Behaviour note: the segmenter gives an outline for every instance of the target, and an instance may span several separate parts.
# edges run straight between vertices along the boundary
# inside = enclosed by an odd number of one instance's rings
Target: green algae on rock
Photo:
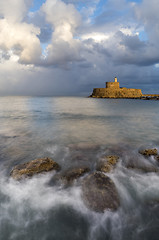
[[[105,172],[105,173],[109,172],[114,169],[117,163],[119,158],[118,156],[109,155],[107,156],[102,157],[102,158],[97,165],[96,170],[98,171]]]
[[[26,177],[30,177],[34,175],[39,173],[46,172],[53,170],[60,170],[60,167],[58,163],[57,163],[53,160],[49,158],[42,158],[40,159],[36,159],[26,163],[15,166],[12,170],[10,174],[10,176],[16,180],[19,180]]]
[[[152,149],[149,149],[139,150],[139,153],[145,156],[154,156],[158,155],[158,152],[156,148]]]

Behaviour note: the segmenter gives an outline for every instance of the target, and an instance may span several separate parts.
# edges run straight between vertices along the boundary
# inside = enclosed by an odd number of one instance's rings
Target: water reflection
[[[73,142],[90,142],[110,144],[116,144],[122,142],[128,142],[132,143],[144,141],[147,141],[147,136],[149,136],[150,141],[155,137],[157,137],[156,131],[159,127],[158,120],[158,112],[156,111],[158,107],[158,103],[154,102],[148,103],[143,102],[145,101],[133,100],[113,100],[99,99],[69,98],[60,98],[55,101],[58,111],[58,118],[60,131],[62,134],[64,142],[67,140]]]
[[[51,98],[11,97],[1,97],[0,100],[0,143],[1,155],[4,155],[5,160],[17,162],[31,158],[40,157],[50,154],[50,155],[55,154],[60,151],[52,150],[59,148],[56,146],[63,146],[63,149],[71,144],[80,144],[78,143],[104,145],[108,147],[115,145],[120,145],[129,144],[135,148],[141,145],[150,145],[157,144],[159,139],[158,132],[159,128],[159,124],[158,120],[159,116],[158,106],[158,102],[152,101],[128,100],[116,99],[112,100],[106,99],[99,99],[64,97]]]

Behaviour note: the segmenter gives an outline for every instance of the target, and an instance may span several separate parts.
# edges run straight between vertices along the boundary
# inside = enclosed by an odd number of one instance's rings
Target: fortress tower
[[[117,77],[115,77],[114,80],[114,82],[106,82],[106,88],[110,88],[113,89],[111,88],[115,89],[119,89],[120,85],[119,87],[119,82],[117,81]]]

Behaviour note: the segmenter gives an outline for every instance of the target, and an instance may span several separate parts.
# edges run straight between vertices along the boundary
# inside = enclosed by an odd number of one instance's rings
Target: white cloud
[[[77,61],[81,59],[80,54],[80,42],[79,40],[74,38],[75,36],[76,30],[77,28],[80,24],[81,18],[79,13],[72,4],[66,4],[63,2],[59,0],[47,0],[45,4],[43,4],[42,9],[44,12],[46,16],[46,20],[52,25],[53,29],[52,40],[50,44],[48,45],[47,50],[46,48],[47,52],[46,64],[57,64],[62,65],[68,62],[75,61]]]
[[[37,63],[39,60],[41,53],[41,49],[40,42],[37,36],[38,35],[40,34],[40,29],[36,27],[32,24],[29,24],[23,21],[26,16],[28,12],[28,10],[32,2],[32,0],[6,0],[0,2],[0,14],[2,18],[0,20],[0,46],[1,50],[5,52],[9,55],[10,55],[14,62],[16,58],[19,62],[28,64],[31,63]]]
[[[1,16],[12,22],[18,22],[22,21],[27,14],[28,10],[31,5],[33,1],[34,0],[1,0],[0,3],[0,16]]]
[[[92,39],[96,42],[101,42],[101,41],[109,39],[111,36],[111,34],[105,34],[101,32],[92,32],[90,33],[81,35],[81,39],[84,40]]]
[[[130,28],[126,27],[123,27],[118,30],[121,31],[123,34],[131,36],[135,35],[139,35],[139,33],[140,32],[136,31],[136,29],[135,29],[131,27],[132,28],[128,27]]]
[[[0,34],[1,32],[0,45],[1,49],[9,52],[11,49],[13,53],[19,56],[19,62],[25,63],[27,64],[32,63],[36,63],[38,60],[41,54],[41,48],[39,39],[37,37],[38,34],[40,34],[40,30],[31,24],[23,23],[17,23],[19,22],[14,23],[10,22],[5,19],[1,19],[0,22]]]

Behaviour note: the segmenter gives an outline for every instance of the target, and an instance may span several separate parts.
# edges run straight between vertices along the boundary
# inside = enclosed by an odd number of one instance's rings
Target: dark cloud
[[[4,60],[9,60],[10,58],[10,53],[9,55],[8,51],[1,51],[0,56],[1,62],[4,58]]]
[[[127,48],[127,50],[134,51],[140,51],[140,49],[142,49],[148,46],[147,45],[144,41],[142,41],[140,40],[138,35],[132,36],[126,35],[121,32],[119,32],[116,34],[117,38],[120,34],[121,42],[119,43]]]
[[[117,75],[122,86],[142,88],[145,93],[151,88],[151,92],[154,92],[159,85],[159,52],[158,48],[159,34],[159,6],[157,0],[148,1],[144,0],[140,3],[134,3],[123,0],[109,0],[104,2],[99,12],[100,1],[96,0],[92,1],[76,0],[47,0],[41,9],[36,12],[27,12],[32,1],[22,0],[6,0],[2,8],[0,3],[0,21],[0,30],[1,34],[0,43],[0,55],[1,59],[0,72],[1,76],[0,93],[5,94],[32,95],[89,95],[94,87],[104,87],[106,81],[111,81]],[[18,2],[15,12],[6,8],[10,3],[14,5],[13,2]],[[142,39],[140,32],[145,32],[147,39]],[[47,47],[44,52],[43,46]]]

